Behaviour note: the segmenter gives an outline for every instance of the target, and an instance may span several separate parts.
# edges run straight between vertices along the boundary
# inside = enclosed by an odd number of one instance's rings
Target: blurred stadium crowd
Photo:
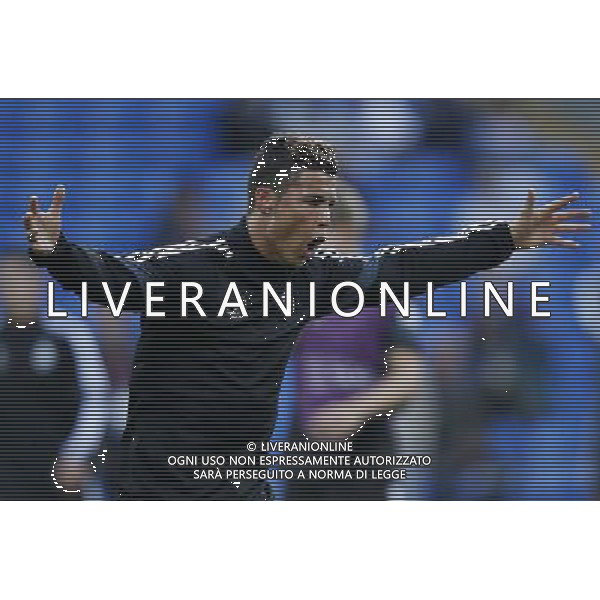
[[[0,102],[0,184],[2,236],[0,306],[4,330],[0,336],[0,498],[114,499],[109,456],[115,457],[126,416],[127,388],[137,332],[135,316],[113,319],[103,308],[95,308],[87,320],[78,319],[79,302],[67,293],[57,293],[57,306],[73,312],[67,321],[45,321],[45,276],[26,263],[26,241],[21,222],[29,194],[48,199],[56,183],[67,186],[66,231],[75,242],[119,253],[195,238],[234,225],[246,210],[248,177],[258,145],[272,133],[304,134],[326,140],[336,147],[343,176],[330,246],[371,252],[379,246],[447,236],[469,225],[516,216],[530,186],[545,200],[580,191],[583,207],[596,208],[598,198],[600,102],[567,100],[5,100]],[[426,499],[461,500],[590,499],[598,498],[600,369],[599,232],[597,225],[580,250],[547,249],[518,253],[503,266],[475,279],[495,281],[499,288],[513,280],[517,291],[515,317],[482,318],[480,287],[473,285],[469,297],[470,317],[459,319],[457,285],[436,294],[436,308],[448,311],[447,319],[425,319],[422,301],[409,319],[381,318],[369,309],[356,319],[325,318],[308,326],[298,343],[281,391],[279,417],[273,439],[297,439],[318,427],[320,418],[388,383],[381,377],[386,365],[396,382],[372,419],[353,436],[360,454],[431,454],[434,463],[405,482],[286,483],[274,485],[277,499]],[[54,489],[50,472],[31,465],[46,464],[59,447],[76,461],[93,459],[95,474],[76,496]],[[549,320],[530,318],[526,284],[531,280],[552,282]],[[340,343],[339,328],[354,328],[355,347]],[[102,403],[104,417],[86,425],[86,411]],[[47,472],[48,490],[27,482],[29,471],[37,482]],[[344,437],[361,422],[331,433]],[[34,290],[36,301],[24,301],[24,290]]]

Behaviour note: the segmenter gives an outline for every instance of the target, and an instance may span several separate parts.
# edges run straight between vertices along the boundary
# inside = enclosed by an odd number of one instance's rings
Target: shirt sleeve
[[[406,281],[410,283],[410,296],[418,295],[426,292],[427,282],[432,282],[434,288],[464,280],[478,272],[496,267],[510,257],[515,248],[509,226],[506,222],[481,227],[451,239],[434,242],[429,241],[419,244],[381,249],[375,256],[375,280],[369,283],[374,284],[379,293],[379,282],[386,281],[392,286],[401,284]]]
[[[509,225],[505,223],[485,225],[450,239],[424,242],[383,248],[370,257],[354,258],[329,256],[322,264],[325,282],[323,293],[327,296],[338,283],[348,281],[358,284],[364,292],[366,305],[380,304],[380,284],[386,281],[397,294],[402,292],[404,282],[408,282],[410,297],[426,293],[428,281],[435,288],[464,280],[478,272],[495,267],[510,257],[515,248]],[[345,305],[356,307],[356,291],[345,287],[338,296],[338,304],[342,310]],[[330,297],[320,296],[319,303],[320,307],[331,306]]]
[[[157,277],[157,259],[161,249],[138,252],[125,256],[112,255],[104,251],[82,247],[70,241],[62,233],[52,253],[40,253],[30,249],[30,257],[36,265],[46,268],[52,277],[66,290],[81,296],[81,283],[85,281],[88,285],[88,297],[91,302],[106,305],[107,301],[102,282],[106,282],[112,294],[119,297],[128,282],[131,283],[124,307],[125,311],[142,311],[145,305],[144,294],[145,282]]]

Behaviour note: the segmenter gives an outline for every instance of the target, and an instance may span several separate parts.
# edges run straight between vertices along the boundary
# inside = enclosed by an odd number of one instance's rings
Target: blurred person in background
[[[103,360],[96,341],[87,328],[77,321],[52,320],[45,317],[44,286],[41,274],[23,254],[4,257],[0,265],[0,300],[4,323],[0,332],[0,500],[71,500],[80,498],[79,490],[94,497],[95,469],[92,463],[102,451],[102,443],[107,424],[109,409],[106,403],[107,378]]]
[[[459,389],[444,390],[445,414],[446,418],[442,449],[443,467],[452,474],[450,487],[443,488],[439,496],[443,499],[511,500],[519,498],[530,471],[528,460],[536,424],[548,411],[547,369],[548,345],[532,333],[527,306],[516,305],[513,319],[507,319],[493,311],[490,318],[473,317],[464,322],[468,344],[459,346],[462,352],[457,358],[455,380],[463,374],[464,380]]]
[[[169,203],[164,206],[160,220],[153,236],[153,241],[148,240],[155,245],[170,245],[181,240],[197,239],[201,234],[206,221],[205,214],[207,202],[194,183],[190,181],[183,181]]]
[[[397,320],[392,306],[385,318],[380,317],[379,307],[370,307],[351,320],[336,315],[323,318],[307,326],[296,344],[292,367],[295,373],[296,390],[293,403],[295,435],[321,440],[353,440],[353,455],[434,454],[436,439],[435,397],[426,393],[432,374],[427,374],[426,359],[406,325]],[[409,481],[364,480],[320,481],[294,480],[288,482],[286,498],[292,500],[384,500],[388,498],[423,498],[426,494],[423,484],[424,476],[411,469]],[[336,204],[332,212],[332,225],[325,247],[345,256],[361,255],[368,218],[365,204],[358,191],[347,184],[338,184]]]
[[[578,250],[578,262],[557,248],[515,254],[493,273],[474,277],[474,281],[488,280],[504,291],[509,280],[515,285],[515,317],[507,323],[502,315],[492,316],[486,325],[472,315],[481,314],[481,297],[469,292],[468,305],[474,309],[467,319],[456,318],[457,309],[436,327],[437,361],[443,374],[443,475],[440,481],[440,495],[444,498],[562,499],[589,498],[595,483],[589,476],[592,454],[584,449],[592,447],[596,419],[589,409],[590,390],[598,391],[588,345],[583,341],[572,307],[574,274],[586,264],[586,255],[595,249],[593,242]],[[536,189],[546,196],[570,190],[589,190],[592,165],[597,159],[591,146],[582,145],[572,123],[555,113],[553,101],[507,100],[463,101],[472,114],[468,150],[472,164],[472,191],[455,204],[452,215],[456,227],[467,227],[485,219],[500,217],[509,221],[519,214],[523,181],[536,181]],[[530,302],[522,292],[532,279],[551,282],[552,290],[552,319],[538,319],[516,312]],[[531,402],[525,416],[522,410],[527,403],[510,382],[515,376],[523,380],[523,369],[530,369],[529,378],[537,378],[537,386],[530,381]],[[490,403],[491,364],[494,368],[493,380],[522,400]],[[456,306],[458,298],[448,289],[439,291],[440,305]],[[497,360],[501,348],[508,354],[505,362]],[[512,469],[508,466],[517,451],[519,459]],[[516,366],[508,357],[520,358]],[[524,355],[519,346],[530,350]]]
[[[118,497],[117,475],[120,467],[121,451],[121,439],[126,425],[129,399],[129,385],[135,350],[135,338],[139,331],[133,315],[125,315],[123,319],[115,319],[106,308],[95,306],[90,308],[90,320],[94,327],[107,370],[107,387],[105,404],[109,407],[101,444],[103,451],[101,463],[95,462],[99,466],[97,481],[101,487],[99,494],[102,499],[110,500]]]
[[[594,438],[590,443],[595,458],[589,468],[595,475],[595,482],[594,499],[600,499],[600,367],[600,289],[598,285],[600,278],[600,262],[594,261],[580,274],[575,283],[575,295],[574,302],[576,316],[583,335],[583,341],[590,350],[593,370],[590,387],[595,393],[592,400],[587,407],[587,420],[591,422],[595,433]],[[600,241],[596,238],[596,244]]]
[[[472,325],[472,354],[470,360],[474,366],[475,390],[478,406],[477,412],[482,418],[481,430],[483,435],[483,467],[479,473],[481,484],[480,494],[484,499],[497,500],[508,500],[518,498],[518,490],[527,476],[528,469],[526,462],[530,442],[528,434],[536,421],[548,411],[547,396],[548,347],[544,340],[532,334],[527,305],[515,308],[515,317],[506,321],[502,316],[497,314],[488,319],[477,319]]]

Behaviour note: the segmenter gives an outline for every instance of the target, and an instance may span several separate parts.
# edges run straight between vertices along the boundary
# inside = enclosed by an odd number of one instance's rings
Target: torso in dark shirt
[[[151,269],[153,281],[165,281],[165,287],[154,293],[165,297],[165,302],[154,306],[167,314],[164,318],[144,317],[131,386],[129,418],[126,435],[130,456],[126,487],[138,490],[142,495],[159,493],[195,497],[199,494],[221,498],[253,495],[253,490],[261,497],[263,482],[243,483],[239,489],[227,482],[193,481],[192,470],[166,466],[168,456],[191,454],[247,454],[246,444],[251,441],[258,443],[269,440],[276,416],[279,388],[288,358],[303,326],[309,322],[309,282],[325,285],[325,272],[317,258],[297,268],[266,261],[251,245],[246,228],[237,226],[218,242],[212,242],[199,249],[180,252],[157,260]],[[263,317],[263,281],[268,281],[283,298],[288,280],[292,284],[293,314],[286,318],[273,299],[269,304],[269,317]],[[200,282],[204,292],[199,302],[207,317],[200,317],[190,305],[187,318],[181,318],[180,293],[181,281]],[[216,317],[231,281],[235,282],[248,313],[246,318],[236,309],[228,309],[222,318]],[[347,274],[359,271],[348,262]],[[317,313],[326,310],[318,300]]]
[[[146,281],[166,283],[152,294],[165,297],[154,309],[165,311],[166,317],[142,317],[142,329],[132,377],[121,486],[125,497],[155,499],[228,499],[265,497],[263,482],[242,482],[239,488],[226,481],[193,480],[193,469],[167,465],[168,456],[210,454],[247,454],[246,443],[268,441],[275,419],[279,387],[292,346],[304,325],[310,321],[309,282],[316,283],[316,317],[332,314],[331,291],[339,282],[357,282],[364,291],[367,303],[379,303],[379,281],[386,281],[400,293],[404,281],[410,282],[411,295],[423,293],[429,280],[437,286],[458,281],[481,269],[491,268],[509,256],[514,247],[506,224],[476,231],[460,240],[386,249],[369,259],[321,253],[294,268],[265,260],[253,246],[244,218],[236,227],[203,242],[186,243],[124,258],[80,247],[62,237],[51,255],[31,255],[39,265],[47,267],[64,288],[79,294],[82,280],[88,280],[90,300],[106,304],[100,282],[114,283],[113,295],[119,296],[127,280],[135,280],[127,309],[143,312],[142,290]],[[294,301],[292,315],[286,318],[273,300],[270,304],[270,317],[262,317],[262,291],[264,282],[270,282],[277,293],[284,295],[286,281],[291,283]],[[190,305],[190,317],[180,317],[181,282],[198,282],[204,287],[200,303],[207,316],[201,318]],[[235,281],[249,316],[240,316],[238,308],[227,310],[222,318],[216,316],[230,283]],[[356,308],[356,291],[348,287],[338,297],[341,310]]]

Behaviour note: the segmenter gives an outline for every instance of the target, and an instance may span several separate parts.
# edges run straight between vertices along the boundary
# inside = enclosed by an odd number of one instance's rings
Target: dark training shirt
[[[137,499],[243,499],[262,498],[265,488],[263,481],[242,481],[239,487],[226,480],[209,481],[193,479],[193,467],[168,466],[168,456],[247,454],[246,443],[268,441],[276,418],[279,387],[293,344],[309,318],[309,282],[316,282],[316,317],[332,314],[331,291],[339,282],[354,281],[363,288],[367,305],[380,303],[379,283],[386,280],[401,298],[404,280],[410,282],[411,296],[424,293],[429,280],[438,286],[460,281],[479,271],[496,266],[509,257],[515,247],[507,223],[483,227],[451,241],[383,249],[371,257],[343,257],[322,251],[297,267],[271,262],[254,249],[244,217],[234,228],[209,238],[122,257],[76,246],[62,235],[52,254],[32,254],[33,261],[46,268],[65,289],[80,294],[82,280],[88,282],[89,301],[108,304],[100,282],[106,282],[117,300],[128,281],[132,282],[124,309],[145,312],[145,281],[164,282],[164,288],[154,288],[153,295],[165,298],[152,307],[165,312],[166,317],[141,317],[141,331],[130,388],[128,424],[124,436],[123,472],[121,478],[122,497]],[[272,300],[268,317],[262,317],[262,283],[267,280],[281,296],[288,281],[293,285],[293,313],[288,319]],[[180,317],[182,281],[201,283],[204,292],[199,302],[207,316],[202,318],[190,304],[187,318]],[[231,281],[236,283],[249,315],[243,318],[237,309],[228,309],[222,318],[216,316]],[[350,311],[357,306],[357,291],[347,288],[339,294],[339,308]]]

